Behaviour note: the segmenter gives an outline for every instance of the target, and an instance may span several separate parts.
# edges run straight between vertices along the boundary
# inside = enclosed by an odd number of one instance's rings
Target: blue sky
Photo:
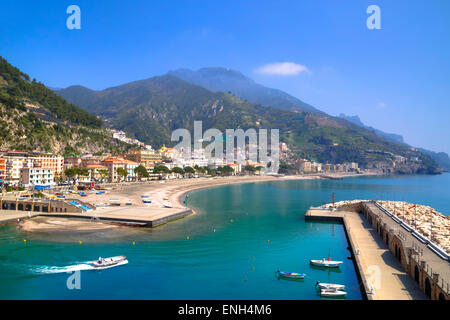
[[[58,87],[80,84],[95,90],[153,76],[181,67],[195,69],[211,66],[227,67],[238,70],[262,84],[283,90],[332,115],[343,113],[360,116],[363,122],[379,129],[404,135],[406,141],[413,145],[450,153],[450,0],[344,1],[304,0],[282,1],[209,0],[83,1],[43,1],[37,2],[2,0],[0,4],[0,54],[11,63],[49,86]],[[258,73],[258,69],[269,64],[287,62],[303,67],[295,74],[286,75]],[[66,25],[66,9],[71,3],[81,7],[81,30],[67,30]],[[366,26],[366,8],[373,3],[381,8],[381,30],[369,30]]]

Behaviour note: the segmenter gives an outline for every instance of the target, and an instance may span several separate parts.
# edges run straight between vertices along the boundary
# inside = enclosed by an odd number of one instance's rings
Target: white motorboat
[[[168,208],[172,208],[173,207],[171,203],[168,201],[164,201],[163,204],[164,207]]]
[[[322,283],[318,281],[316,284],[320,289],[332,289],[343,290],[345,289],[345,285],[336,284],[326,283]]]
[[[342,297],[346,296],[347,293],[345,291],[336,289],[331,289],[332,288],[328,289],[321,289],[321,296],[328,297]]]
[[[343,262],[344,261],[338,261],[326,260],[325,258],[321,260],[310,260],[310,264],[316,266],[324,267],[335,268],[339,267]]]
[[[89,265],[96,269],[102,269],[111,268],[117,266],[123,265],[128,263],[128,261],[125,256],[117,256],[115,257],[104,258],[100,257],[97,260],[89,262]]]

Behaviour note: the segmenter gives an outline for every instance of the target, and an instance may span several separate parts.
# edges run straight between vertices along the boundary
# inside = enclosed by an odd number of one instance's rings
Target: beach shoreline
[[[61,215],[43,214],[39,216],[39,223],[33,222],[35,218],[27,219],[21,223],[21,229],[27,232],[58,232],[66,230],[87,231],[103,230],[107,224],[121,223],[126,224],[133,221],[137,224],[145,222],[153,227],[154,221],[164,221],[161,225],[196,213],[184,204],[185,197],[192,192],[204,189],[236,184],[282,181],[303,180],[337,179],[349,177],[375,175],[375,173],[361,174],[342,174],[336,173],[332,175],[328,174],[325,178],[319,174],[287,176],[237,176],[165,180],[117,185],[108,189],[104,194],[99,195],[92,193],[85,197],[71,194],[71,198],[87,202],[97,207],[97,209],[82,215],[67,214]],[[129,204],[118,206],[100,206],[107,203],[112,199],[117,199],[123,204]],[[143,194],[151,200],[151,204],[144,204],[142,200]],[[163,203],[168,201],[172,204],[172,208],[165,208]],[[53,223],[56,217],[61,223]],[[64,221],[68,221],[66,227]],[[95,224],[103,224],[98,226]]]

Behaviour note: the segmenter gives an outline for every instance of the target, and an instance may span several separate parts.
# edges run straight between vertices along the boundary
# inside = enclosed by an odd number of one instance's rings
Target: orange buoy
[[[270,240],[266,241],[269,243],[270,243]]]
[[[253,267],[253,271],[255,271],[255,267]]]

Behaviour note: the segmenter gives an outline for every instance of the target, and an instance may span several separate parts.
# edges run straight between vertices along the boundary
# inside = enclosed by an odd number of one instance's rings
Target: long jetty
[[[348,240],[354,264],[360,281],[363,297],[369,300],[422,300],[426,299],[441,300],[450,300],[450,258],[447,254],[425,239],[395,216],[374,201],[363,201],[338,208],[310,208],[305,215],[305,220],[316,221],[334,221],[342,223]]]

